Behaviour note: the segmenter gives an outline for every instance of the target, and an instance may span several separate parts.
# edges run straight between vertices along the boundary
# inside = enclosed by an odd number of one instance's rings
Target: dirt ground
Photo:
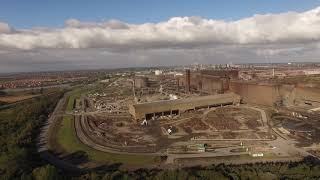
[[[0,100],[1,102],[12,103],[28,99],[38,96],[39,95],[19,95],[15,96],[0,96]]]
[[[88,133],[97,143],[119,149],[123,148],[129,151],[143,151],[142,148],[148,148],[148,152],[156,152],[163,151],[173,145],[178,143],[186,144],[190,143],[192,139],[196,137],[224,139],[237,139],[241,138],[248,139],[256,139],[263,138],[268,136],[264,134],[259,135],[258,127],[261,126],[259,114],[257,112],[243,108],[231,106],[207,110],[198,110],[198,111],[182,113],[181,116],[173,119],[168,118],[159,120],[152,120],[148,121],[148,125],[141,125],[140,123],[136,123],[130,118],[123,118],[109,115],[106,113],[99,115],[92,115],[87,117],[87,122],[89,131]],[[170,128],[172,132],[169,135],[168,131]],[[248,132],[238,130],[250,130]]]

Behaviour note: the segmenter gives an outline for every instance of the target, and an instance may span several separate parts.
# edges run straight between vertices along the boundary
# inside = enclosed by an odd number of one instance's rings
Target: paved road
[[[173,164],[175,159],[188,158],[203,158],[216,157],[220,157],[234,155],[241,155],[248,154],[248,152],[230,152],[232,149],[241,148],[241,146],[236,147],[235,146],[231,147],[221,148],[215,150],[214,152],[204,152],[200,153],[186,154],[170,154],[167,159],[167,164]]]
[[[38,147],[38,152],[46,151],[49,150],[49,140],[51,135],[49,132],[53,124],[57,121],[57,117],[61,114],[61,111],[63,107],[63,105],[66,101],[66,95],[61,99],[60,99],[55,108],[53,112],[48,119],[43,125],[40,130],[39,140]]]
[[[75,116],[75,128],[77,136],[82,143],[92,148],[103,152],[119,154],[136,155],[160,155],[162,154],[157,152],[155,153],[134,153],[122,151],[117,150],[119,149],[114,149],[110,147],[104,146],[96,143],[91,140],[84,131],[89,132],[89,130],[88,129],[84,130],[83,128],[88,128],[85,126],[87,126],[85,122],[85,116],[81,115],[82,116]]]
[[[85,170],[79,168],[74,165],[73,165],[62,160],[58,157],[51,153],[50,146],[50,142],[54,136],[57,134],[52,133],[55,127],[58,122],[58,118],[61,114],[63,111],[63,107],[64,105],[67,101],[68,94],[65,94],[63,98],[60,99],[55,108],[55,109],[45,124],[41,127],[40,132],[38,139],[37,147],[41,157],[48,162],[53,165],[67,171],[67,172],[79,174],[80,173],[85,172]]]
[[[269,160],[262,159],[259,161],[259,157],[253,162],[258,162],[270,161],[276,162],[277,161],[281,162],[286,161],[292,161],[300,159],[300,160],[305,156],[312,156],[312,155],[302,148],[297,148],[295,145],[296,142],[292,140],[286,140],[280,137],[275,140],[265,142],[267,143],[272,147],[277,147],[269,150],[266,152],[276,154],[278,157],[273,158]],[[176,159],[195,158],[201,158],[220,157],[236,155],[241,155],[248,154],[248,152],[231,152],[232,148],[233,149],[241,148],[241,146],[236,147],[234,146],[232,147],[220,148],[215,150],[214,152],[209,152],[190,154],[171,154],[169,155],[166,163],[170,164],[174,163]],[[247,160],[242,160],[242,163],[249,163],[253,161],[253,160],[249,159]]]
[[[175,165],[172,165],[172,167],[177,167],[175,166],[182,167],[193,167],[198,165],[203,166],[208,166],[214,164],[223,164],[238,165],[251,163],[252,164],[256,163],[281,162],[285,163],[286,162],[299,162],[303,160],[303,158],[299,157],[282,157],[280,158],[266,158],[238,159],[237,158],[233,159],[223,159],[223,158],[211,160],[205,161],[207,160],[193,159],[187,159],[189,158],[181,159],[177,159],[174,161]],[[171,167],[167,164],[162,166],[165,168],[167,166]],[[188,161],[183,161],[186,160]]]
[[[74,166],[63,161],[49,153],[49,139],[51,135],[50,130],[57,121],[57,117],[61,115],[61,111],[63,111],[63,104],[66,103],[67,95],[65,95],[59,102],[55,110],[52,114],[47,123],[42,127],[40,136],[39,138],[38,151],[41,152],[44,158],[51,163],[63,169],[67,169],[71,171],[79,171],[81,170]],[[84,106],[82,108],[83,114],[79,115],[75,115],[75,120],[74,122],[76,133],[81,142],[91,147],[100,151],[111,153],[121,154],[140,155],[163,155],[160,153],[137,153],[121,152],[118,150],[108,147],[100,145],[92,141],[84,132],[83,128],[86,128],[85,122],[86,114]],[[169,164],[174,163],[175,159],[187,158],[214,157],[218,157],[232,155],[238,155],[247,154],[247,152],[243,152],[235,153],[229,151],[235,147],[219,148],[214,152],[208,152],[196,154],[169,154],[167,162]],[[286,157],[292,154],[297,154],[305,156],[310,154],[300,148],[296,148],[293,141],[287,141],[279,137],[277,140],[267,142],[271,145],[277,147],[277,148],[273,150],[275,153]],[[262,120],[264,126],[268,125],[267,124],[267,117],[265,112],[261,109],[253,107],[247,107],[261,112]]]
[[[84,132],[83,128],[86,128],[85,115],[81,114],[83,115],[76,116],[75,121],[75,125],[77,134],[80,140],[83,143],[97,150],[105,152],[121,154],[142,155],[162,155],[159,153],[136,153],[122,152],[117,149],[113,149],[113,148],[100,145],[92,141]],[[295,154],[302,156],[311,155],[302,149],[294,147],[294,141],[287,141],[279,137],[276,140],[272,139],[267,139],[263,140],[259,139],[239,139],[239,141],[263,141],[267,143],[271,146],[278,147],[269,151],[279,155],[280,156],[285,157],[291,160],[290,155]],[[173,163],[175,159],[188,158],[213,157],[218,157],[234,155],[238,155],[249,154],[246,152],[241,152],[237,153],[229,151],[236,148],[234,147],[228,147],[226,148],[222,148],[218,149],[214,152],[208,152],[192,154],[168,154],[167,164]],[[261,109],[253,107],[246,106],[246,107],[260,112],[263,124],[267,129],[267,117],[265,111]],[[237,139],[229,139],[229,141],[237,141]],[[221,139],[221,141],[228,141],[225,139]],[[252,160],[248,160],[249,163]],[[84,130],[87,132],[89,130]],[[85,112],[85,109],[82,110]],[[218,140],[213,140],[216,141]]]
[[[162,155],[159,153],[136,153],[122,152],[118,150],[114,149],[110,147],[103,146],[94,142],[90,139],[86,133],[90,131],[86,128],[88,128],[85,122],[86,120],[86,111],[85,106],[84,99],[85,98],[81,97],[82,105],[81,109],[83,113],[80,113],[80,115],[75,115],[74,123],[76,134],[80,141],[84,144],[94,149],[104,152],[119,154],[136,155]],[[107,87],[111,86],[112,85],[118,81],[120,79],[118,79],[108,85]]]
[[[272,150],[273,152],[279,156],[293,156],[297,155],[302,156],[313,156],[312,154],[308,153],[305,149],[297,147],[295,145],[297,142],[293,140],[289,139],[284,139],[280,137],[273,141],[270,141],[269,143],[270,145],[276,147],[276,148]]]
[[[278,162],[297,160],[301,160],[303,155],[304,156],[313,156],[312,154],[308,153],[305,149],[301,148],[299,148],[295,146],[296,142],[293,140],[288,139],[284,139],[281,135],[277,134],[278,138],[273,140],[269,139],[264,140],[270,146],[275,148],[268,151],[269,153],[273,153],[281,157],[279,158],[274,158],[270,160],[262,160],[263,162],[274,161],[272,162],[280,161]],[[234,155],[238,155],[247,154],[247,152],[237,153],[230,152],[230,150],[235,148],[236,147],[232,147],[228,148],[222,148],[218,149],[214,152],[209,152],[194,154],[171,154],[168,156],[167,163],[169,164],[174,163],[175,159],[193,158],[210,157],[217,157]],[[255,110],[260,112],[261,114],[263,125],[266,128],[268,128],[267,125],[268,120],[265,111],[261,109],[255,107],[245,106],[244,107]],[[256,140],[259,141],[263,141],[263,140],[251,139],[240,139],[238,140],[245,141],[245,140],[252,141]],[[248,163],[253,161],[251,160],[241,160],[245,162],[240,162],[243,163]],[[258,157],[254,162],[261,162]],[[236,139],[230,139],[230,141],[236,141]],[[228,141],[225,139],[221,139],[221,141]],[[218,140],[214,140],[212,141],[216,141]]]

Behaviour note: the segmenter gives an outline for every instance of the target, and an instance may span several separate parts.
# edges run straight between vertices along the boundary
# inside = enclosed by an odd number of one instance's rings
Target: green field
[[[73,153],[78,151],[82,151],[86,152],[90,160],[98,162],[109,163],[118,163],[135,164],[139,165],[140,164],[153,164],[159,162],[159,158],[154,156],[131,155],[115,154],[107,153],[96,150],[89,147],[81,143],[79,139],[77,137],[74,128],[74,120],[72,116],[68,116],[64,117],[61,125],[62,125],[58,132],[57,137],[57,141],[63,148],[63,149],[69,153]]]
[[[91,92],[95,90],[96,89],[98,89],[103,88],[98,85],[95,85],[93,89],[92,87],[90,88],[83,88],[85,87],[77,88],[75,89],[70,92],[70,95],[68,99],[67,109],[65,110],[70,111],[74,110],[73,109],[74,101],[79,98],[80,98],[82,94],[90,93]]]
[[[72,91],[70,96],[69,97],[67,107],[67,111],[72,111],[73,109],[73,107],[75,99],[80,98],[81,94],[85,91],[82,89],[76,89]]]

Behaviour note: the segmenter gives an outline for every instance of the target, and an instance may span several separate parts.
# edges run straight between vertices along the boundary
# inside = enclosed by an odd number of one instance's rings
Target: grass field
[[[15,96],[1,96],[0,99],[1,102],[9,103],[13,103],[24,100],[32,98],[37,96],[39,95],[19,95]]]
[[[67,108],[66,110],[68,111],[72,111],[73,109],[73,107],[75,99],[80,98],[81,94],[85,91],[84,90],[79,88],[80,89],[76,89],[72,91],[70,96],[69,97],[68,101]]]
[[[93,88],[94,87],[88,88],[83,87],[77,88],[75,89],[70,92],[70,95],[68,100],[67,109],[65,110],[69,111],[72,111],[73,109],[74,101],[79,98],[80,98],[82,94],[93,92],[98,90],[102,90],[104,88],[101,84],[97,84],[93,86],[95,87]]]
[[[57,141],[63,148],[63,149],[69,153],[73,153],[78,151],[82,151],[86,152],[90,160],[98,162],[109,163],[119,163],[143,165],[144,164],[153,164],[159,162],[159,158],[154,156],[132,155],[114,154],[102,152],[91,148],[81,143],[79,139],[77,137],[74,128],[74,120],[72,116],[68,116],[64,117],[62,122],[62,126],[59,130],[57,136]]]
[[[15,116],[13,115],[14,109],[6,109],[4,110],[0,110],[0,121],[6,119],[11,119],[9,120],[14,119]]]

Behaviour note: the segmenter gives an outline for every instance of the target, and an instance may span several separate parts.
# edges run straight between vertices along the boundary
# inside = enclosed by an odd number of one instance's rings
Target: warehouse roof
[[[193,97],[184,99],[170,100],[157,101],[151,102],[134,104],[133,106],[136,112],[134,113],[141,112],[148,113],[157,112],[161,112],[173,110],[184,110],[191,109],[197,107],[207,106],[237,102],[241,101],[240,100],[240,96],[236,94],[232,93],[228,93],[226,94],[222,94],[206,96]]]

